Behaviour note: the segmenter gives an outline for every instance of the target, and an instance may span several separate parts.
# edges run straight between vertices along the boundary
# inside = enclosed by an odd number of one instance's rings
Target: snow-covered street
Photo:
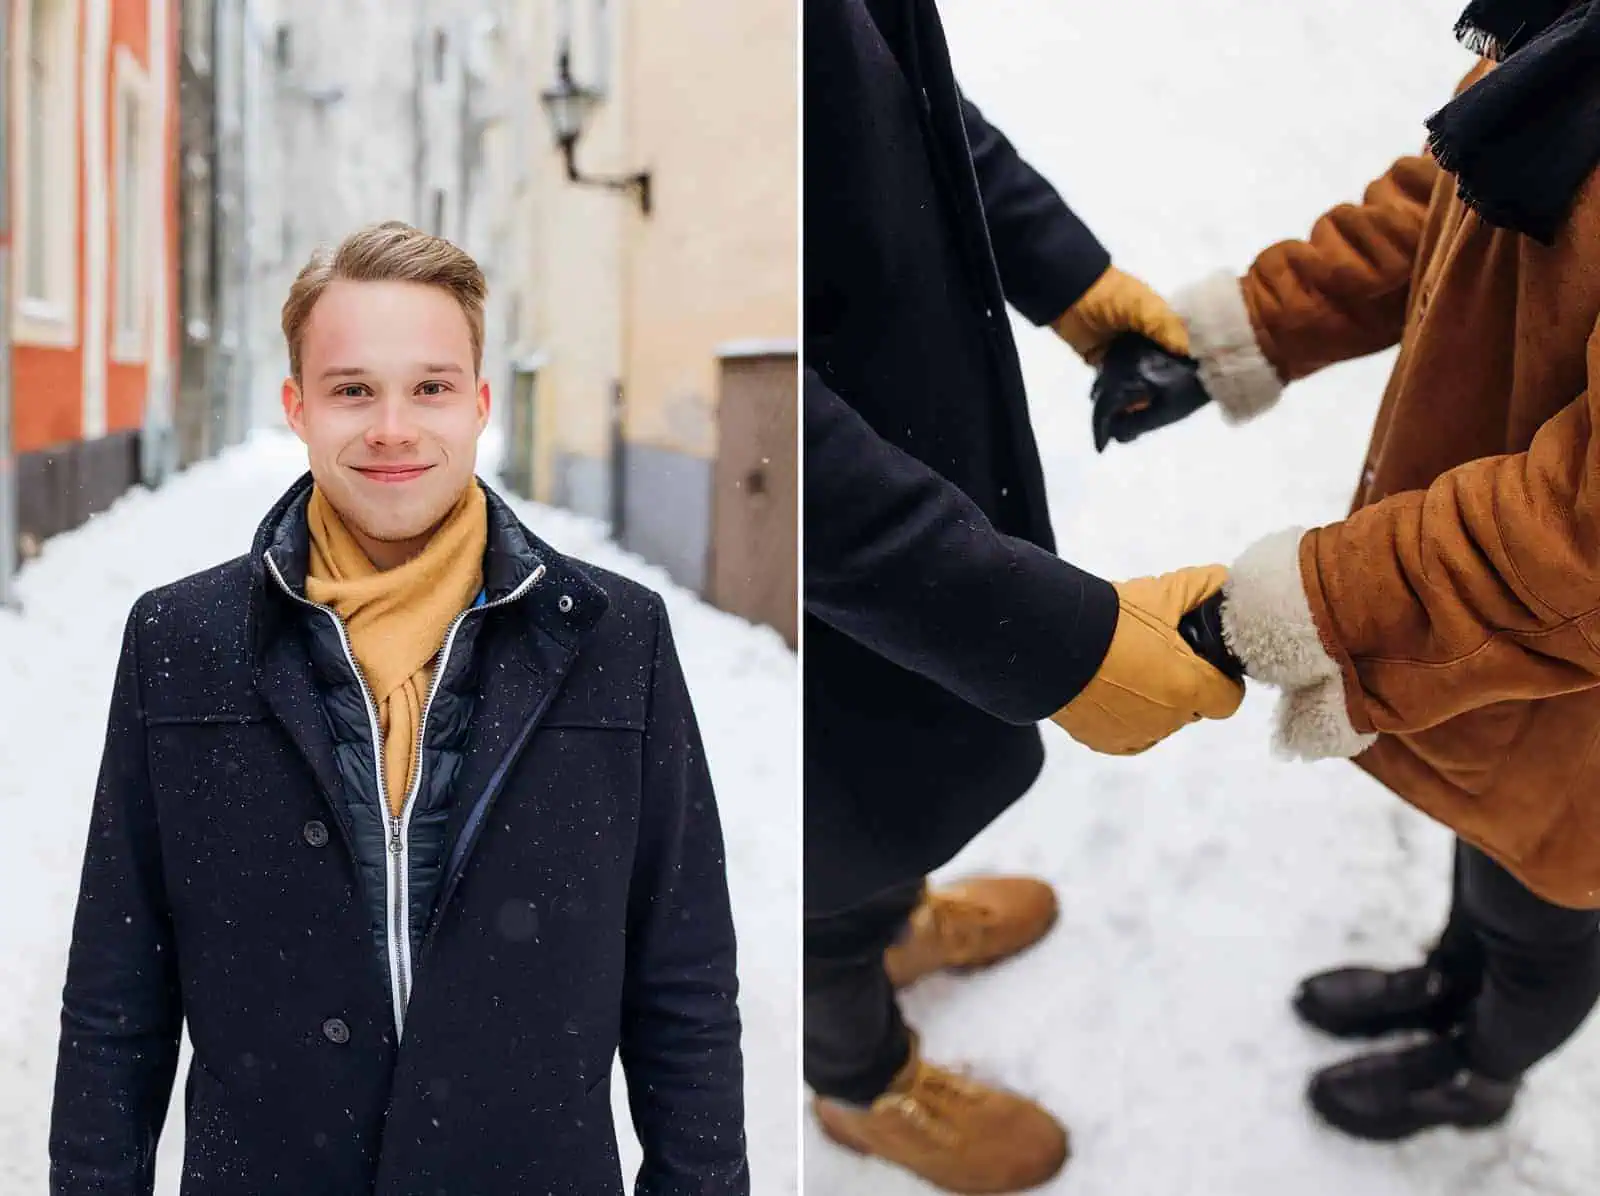
[[[47,1134],[65,954],[114,665],[127,609],[141,592],[246,551],[256,524],[276,496],[304,469],[304,449],[287,434],[267,434],[177,477],[159,492],[135,491],[86,527],[51,541],[21,577],[22,615],[0,612],[0,743],[0,816],[9,828],[4,851],[0,953],[6,968],[0,991],[0,1192],[22,1196],[46,1191]],[[559,511],[518,503],[523,519],[558,549],[632,576],[664,593],[707,745],[724,822],[739,940],[750,1148],[755,1192],[770,1196],[797,1191],[795,1094],[799,1082],[796,1045],[798,811],[794,658],[777,634],[712,609],[605,540],[605,528]],[[181,1124],[176,1115],[164,1138],[158,1194],[177,1192]],[[621,1084],[614,1086],[626,1174],[638,1164]]]
[[[1049,1196],[1600,1196],[1600,1016],[1532,1075],[1508,1125],[1482,1133],[1434,1132],[1397,1147],[1356,1143],[1317,1124],[1303,1098],[1311,1072],[1364,1049],[1319,1037],[1295,1022],[1288,998],[1303,975],[1342,963],[1414,963],[1443,923],[1449,894],[1451,836],[1346,763],[1292,764],[1270,754],[1273,692],[1256,687],[1235,719],[1193,727],[1136,759],[1095,756],[1046,724],[1047,769],[1035,789],[963,851],[942,877],[1001,871],[1046,877],[1060,894],[1061,921],[1035,949],[982,975],[930,977],[904,996],[926,1056],[1035,1097],[1069,1125],[1073,1156]],[[1168,294],[1214,269],[1241,270],[1272,241],[1295,236],[1424,141],[1424,125],[1473,61],[1451,36],[1464,0],[1207,0],[939,0],[958,76],[971,99],[1063,193],[1123,267]],[[82,528],[51,538],[20,575],[21,609],[0,615],[0,1165],[0,1196],[44,1196],[61,984],[115,662],[128,608],[142,592],[245,552],[262,513],[305,466],[304,448],[285,432],[258,431],[244,444],[173,477],[159,490],[135,489]],[[564,552],[635,578],[664,594],[708,751],[726,838],[739,953],[749,1144],[754,1196],[915,1196],[935,1191],[906,1173],[831,1146],[809,1118],[799,1064],[799,663],[777,633],[716,610],[607,538],[607,527],[567,512],[511,499],[530,528]],[[1061,555],[1113,579],[1233,559],[1264,533],[1340,519],[1354,487],[1393,352],[1337,367],[1289,388],[1279,407],[1245,428],[1228,428],[1214,411],[1097,455],[1089,435],[1091,373],[1054,334],[1015,322]],[[509,326],[591,309],[622,343],[660,307],[628,290],[591,294],[554,268]],[[630,280],[677,276],[627,247],[646,229],[690,264],[714,255],[660,224],[634,226],[601,264]],[[496,252],[507,276],[586,248],[531,226]],[[185,1055],[161,1152],[157,1196],[179,1192]],[[612,1086],[625,1177],[638,1165],[624,1082]],[[660,165],[624,139],[583,161]],[[684,312],[709,313],[722,279],[679,296]],[[699,428],[693,403],[668,393],[662,420]],[[543,140],[536,180],[568,186]],[[672,215],[677,173],[667,168],[655,219]],[[494,483],[499,446],[490,438],[480,472]],[[545,48],[528,6],[526,52]],[[651,334],[682,336],[669,320]]]
[[[1073,1130],[1074,1159],[1049,1191],[1076,1196],[1590,1196],[1600,1189],[1600,1026],[1592,1026],[1534,1076],[1508,1128],[1474,1137],[1439,1132],[1397,1149],[1354,1144],[1314,1125],[1301,1096],[1309,1072],[1350,1052],[1297,1026],[1286,1001],[1300,975],[1344,961],[1409,962],[1441,924],[1448,888],[1448,837],[1346,764],[1290,765],[1268,755],[1270,696],[1257,691],[1233,722],[1190,730],[1133,762],[1093,757],[1047,726],[1051,757],[1040,786],[956,860],[949,874],[992,869],[1035,871],[1058,885],[1064,915],[1056,931],[1034,951],[984,977],[928,980],[907,997],[929,1057],[971,1067],[1045,1101]],[[954,60],[966,91],[1065,195],[1125,267],[1167,291],[1216,268],[1240,269],[1272,240],[1305,234],[1314,218],[1423,143],[1423,124],[1472,61],[1450,36],[1462,0],[1354,0],[1340,5],[1228,0],[1212,3],[941,0]],[[1050,333],[1018,327],[1062,554],[1113,578],[1232,558],[1259,534],[1339,519],[1352,492],[1391,355],[1341,367],[1290,389],[1280,408],[1246,429],[1227,429],[1213,412],[1097,457],[1089,440],[1088,373]],[[806,1188],[814,1196],[894,1196],[930,1190],[903,1174],[829,1148],[807,1119]]]

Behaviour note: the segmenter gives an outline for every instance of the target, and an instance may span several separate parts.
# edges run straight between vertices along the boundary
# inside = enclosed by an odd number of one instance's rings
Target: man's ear
[[[302,441],[306,442],[304,403],[303,393],[297,380],[292,377],[286,377],[282,385],[281,400],[288,425]]]
[[[490,384],[487,378],[480,376],[478,382],[476,401],[477,405],[480,434],[487,428],[492,407],[492,400]]]

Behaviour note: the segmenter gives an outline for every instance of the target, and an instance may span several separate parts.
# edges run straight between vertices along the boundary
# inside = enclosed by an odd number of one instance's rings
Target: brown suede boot
[[[968,1194],[1015,1193],[1035,1188],[1059,1173],[1069,1154],[1067,1131],[1039,1105],[1022,1097],[984,1085],[925,1062],[914,1052],[887,1092],[866,1109],[818,1097],[813,1107],[822,1131],[835,1142],[851,1150],[899,1165],[947,1192]]]
[[[910,917],[905,937],[885,951],[884,966],[895,988],[902,988],[933,972],[944,969],[968,969],[988,966],[1014,955],[1041,939],[1057,920],[1058,906],[1053,890],[1044,882],[1024,877],[976,877],[941,889],[929,889]]]

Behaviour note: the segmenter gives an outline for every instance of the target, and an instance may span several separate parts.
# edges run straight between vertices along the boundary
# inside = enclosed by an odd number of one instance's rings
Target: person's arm
[[[810,368],[805,377],[805,500],[804,601],[808,613],[895,663],[932,680],[973,705],[1017,726],[1050,718],[1086,747],[1108,754],[1141,753],[1193,720],[1232,716],[1243,690],[1196,656],[1176,629],[1180,617],[1219,589],[1226,572],[1218,568],[1192,568],[1116,585],[1082,571],[1043,549],[997,530],[969,497],[929,467],[885,441]]]
[[[1082,297],[1111,264],[1110,254],[1063,199],[1056,189],[1024,160],[1004,134],[994,127],[972,101],[963,96],[960,103],[992,247],[1007,302],[1036,326],[1050,324]]]
[[[1284,240],[1263,251],[1241,278],[1228,271],[1211,274],[1174,293],[1173,306],[1187,331],[1187,355],[1196,359],[1197,369],[1164,371],[1170,387],[1153,383],[1148,371],[1109,374],[1136,395],[1140,414],[1122,424],[1124,440],[1187,417],[1210,398],[1228,424],[1246,423],[1274,406],[1288,383],[1308,376],[1329,365],[1384,350],[1398,343],[1404,331],[1415,264],[1439,167],[1429,157],[1403,157],[1366,189],[1360,204],[1339,204],[1317,220],[1306,240]],[[1195,372],[1202,390],[1197,403],[1191,379]]]
[[[1188,334],[1177,312],[1145,282],[1113,265],[1108,252],[1055,188],[1023,159],[1011,143],[970,100],[962,96],[962,113],[992,249],[1007,302],[1036,326],[1048,325],[1089,364],[1098,366],[1112,340],[1122,333],[1141,333],[1176,355],[1188,353]]]
[[[926,465],[886,441],[810,367],[804,372],[804,605],[808,613],[902,667],[922,675],[996,717],[1018,725],[1044,720],[1076,696],[1101,665],[1119,619],[1114,586],[1023,540],[999,532],[969,496]]]
[[[1339,203],[1316,220],[1306,238],[1280,241],[1260,253],[1242,277],[1229,270],[1215,272],[1174,293],[1173,302],[1189,340],[1184,355],[1197,359],[1202,403],[1179,371],[1162,371],[1172,384],[1165,387],[1147,371],[1124,370],[1106,390],[1106,402],[1120,407],[1119,389],[1130,387],[1134,418],[1118,420],[1123,441],[1187,417],[1210,398],[1229,424],[1243,424],[1275,406],[1287,384],[1309,376],[1330,365],[1392,348],[1402,337],[1411,303],[1420,249],[1436,190],[1453,186],[1430,156],[1425,153],[1402,156],[1365,188],[1359,203]],[[1481,76],[1481,66],[1468,73],[1456,88],[1458,95]]]
[[[174,1084],[182,1019],[173,924],[164,884],[156,815],[150,784],[140,688],[138,638],[142,607],[136,604],[125,631],[91,819],[65,983],[50,1139],[50,1191],[53,1196],[150,1196],[154,1188],[156,1151]]]
[[[1229,421],[1243,422],[1273,406],[1287,383],[1302,379],[1331,364],[1375,353],[1396,345],[1403,333],[1416,257],[1438,169],[1431,157],[1403,156],[1365,190],[1361,202],[1337,205],[1318,219],[1305,239],[1280,241],[1259,254],[1243,277],[1216,273],[1175,294],[1174,305],[1185,320],[1203,384]]]
[[[1280,739],[1292,753],[1309,758],[1356,754],[1372,743],[1372,734],[1415,732],[1496,702],[1534,700],[1600,685],[1600,559],[1593,530],[1600,525],[1600,441],[1593,430],[1600,415],[1600,335],[1588,342],[1588,389],[1541,428],[1526,452],[1474,460],[1441,474],[1428,488],[1394,495],[1308,534],[1290,528],[1252,545],[1233,568],[1222,609],[1224,632],[1249,673],[1286,690],[1280,710]]]
[[[635,1187],[636,1196],[748,1196],[750,1189],[744,1129],[744,1086],[734,926],[730,910],[722,832],[702,741],[665,609],[658,604],[655,654],[642,752],[642,804],[628,915],[626,972],[620,1048],[633,1122],[644,1156]]]

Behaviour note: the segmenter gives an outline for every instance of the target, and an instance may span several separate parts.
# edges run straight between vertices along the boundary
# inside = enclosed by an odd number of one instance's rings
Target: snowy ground
[[[135,491],[83,530],[53,540],[22,577],[23,614],[0,614],[0,821],[9,829],[0,852],[0,973],[0,1193],[30,1196],[46,1191],[46,1141],[65,953],[114,664],[126,611],[140,592],[243,552],[270,502],[304,467],[303,449],[291,437],[270,435],[180,476],[158,493]],[[522,505],[523,518],[557,548],[639,579],[664,593],[705,736],[728,839],[731,886],[740,936],[749,1132],[755,1191],[766,1196],[796,1192],[796,932],[798,837],[794,658],[777,635],[707,607],[604,539],[604,529],[566,513]],[[164,1138],[159,1194],[176,1193],[182,1126],[176,1115]],[[619,1085],[616,1110],[626,1172],[631,1176],[638,1158]]]
[[[1312,1124],[1300,1096],[1308,1072],[1347,1053],[1293,1023],[1285,999],[1299,975],[1344,960],[1408,961],[1439,925],[1447,899],[1448,839],[1346,764],[1290,765],[1268,757],[1269,697],[1257,692],[1234,722],[1191,730],[1134,762],[1096,758],[1050,732],[1051,761],[1038,789],[969,848],[948,871],[1022,869],[1045,875],[1060,888],[1063,922],[1037,950],[985,977],[928,980],[906,1002],[931,1057],[964,1064],[1042,1099],[1073,1128],[1075,1157],[1051,1191],[1068,1196],[1590,1196],[1600,1189],[1600,1025],[1591,1028],[1536,1074],[1508,1129],[1479,1137],[1440,1133],[1397,1149],[1351,1144]],[[1352,0],[1336,5],[1264,0],[1069,2],[1058,0],[942,0],[953,56],[968,93],[1063,191],[1126,267],[1169,289],[1217,267],[1241,268],[1270,241],[1297,234],[1423,140],[1422,124],[1471,62],[1449,33],[1462,0]],[[1049,333],[1019,332],[1062,550],[1113,578],[1235,556],[1252,538],[1288,523],[1317,524],[1344,514],[1390,357],[1348,365],[1290,390],[1281,407],[1248,429],[1226,429],[1213,413],[1098,457],[1088,441],[1088,374]],[[900,1174],[831,1149],[807,1122],[806,1185],[812,1196],[897,1196],[929,1190]]]

